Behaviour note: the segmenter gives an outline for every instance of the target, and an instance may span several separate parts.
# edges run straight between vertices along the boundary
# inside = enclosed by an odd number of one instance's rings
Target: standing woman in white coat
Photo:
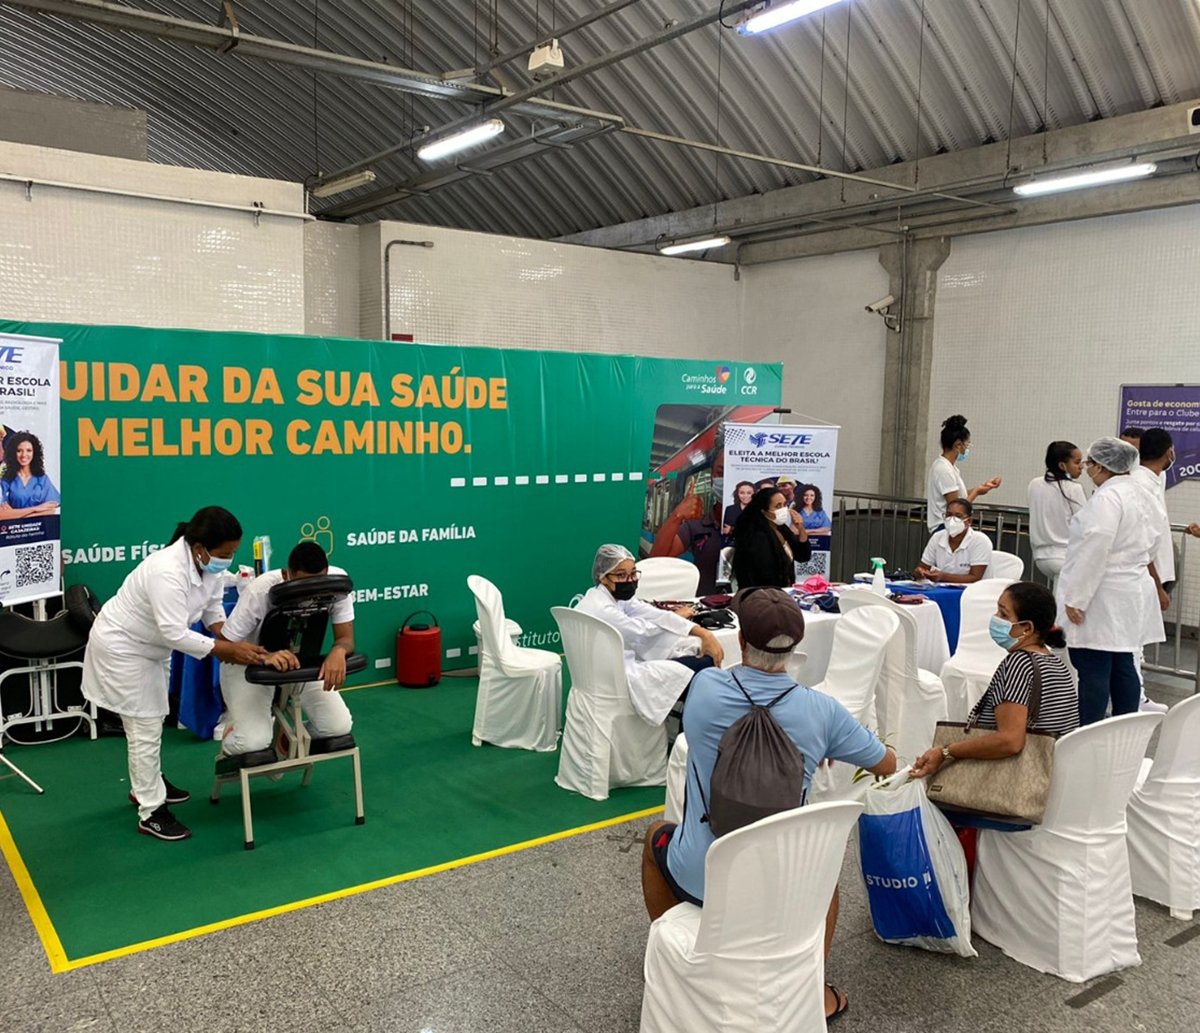
[[[82,685],[85,698],[120,715],[126,735],[131,801],[138,806],[138,832],[169,841],[188,839],[191,831],[174,817],[168,804],[186,802],[191,795],[168,782],[161,774],[160,759],[163,719],[169,711],[164,663],[175,649],[199,659],[212,654],[222,661],[244,665],[265,662],[267,652],[254,643],[217,641],[190,629],[200,618],[214,634],[225,623],[220,575],[229,568],[242,537],[242,528],[232,513],[218,506],[200,508],[189,522],[179,524],[169,544],[146,558],[128,575],[117,594],[103,606],[91,630],[84,661]]]
[[[1142,492],[1128,475],[1138,461],[1137,450],[1121,440],[1107,436],[1092,443],[1087,452],[1086,469],[1097,489],[1072,521],[1064,564],[1057,585],[1060,624],[1065,631],[1070,659],[1079,676],[1080,725],[1102,720],[1111,701],[1113,717],[1138,711],[1141,688],[1134,657],[1144,642],[1165,640],[1156,589],[1148,568],[1158,535],[1150,519]]]
[[[1077,481],[1082,474],[1083,456],[1079,448],[1069,441],[1050,442],[1045,455],[1045,473],[1031,481],[1028,487],[1029,533],[1034,561],[1039,570],[1049,578],[1052,585],[1060,572],[1065,559],[1071,520],[1087,502],[1082,485]]]

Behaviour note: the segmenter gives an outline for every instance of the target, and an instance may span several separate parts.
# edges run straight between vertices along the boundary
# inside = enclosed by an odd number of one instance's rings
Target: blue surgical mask
[[[967,460],[970,454],[970,448],[966,448],[958,457],[958,462],[962,462]]]
[[[1000,616],[995,614],[990,618],[989,627],[989,634],[993,641],[1002,649],[1009,650],[1017,643],[1018,639],[1011,634],[1013,625]]]
[[[210,553],[210,558],[207,563],[201,564],[201,569],[206,572],[212,574],[219,574],[224,572],[230,568],[232,564],[232,558],[222,558],[214,556]]]

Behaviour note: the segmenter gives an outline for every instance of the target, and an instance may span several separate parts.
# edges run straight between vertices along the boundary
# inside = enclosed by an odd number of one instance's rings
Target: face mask
[[[789,512],[786,505],[774,511],[773,516],[774,522],[780,526],[786,526],[791,522]]]
[[[946,531],[950,537],[955,537],[962,533],[966,529],[966,525],[962,518],[951,516],[947,516],[944,521],[944,526]]]
[[[1018,642],[1017,638],[1011,635],[1012,625],[999,615],[992,615],[989,624],[989,635],[997,645],[1006,650],[1010,649]]]
[[[969,447],[960,454],[958,458],[958,462],[962,462],[967,460],[970,454],[970,449]]]
[[[633,581],[615,583],[612,589],[612,594],[617,600],[626,601],[633,599],[637,590],[637,582]]]
[[[723,478],[712,478],[711,485],[711,492],[715,500],[722,501],[724,497],[723,484]]]
[[[1171,469],[1175,464],[1176,455],[1172,454],[1165,468],[1164,467],[1164,472]]]
[[[210,558],[207,563],[201,564],[201,569],[206,572],[213,574],[219,574],[229,569],[232,564],[232,558],[222,558],[216,557],[209,553]]]

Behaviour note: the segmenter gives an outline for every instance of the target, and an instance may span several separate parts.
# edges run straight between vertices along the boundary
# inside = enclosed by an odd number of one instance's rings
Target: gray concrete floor
[[[361,1033],[633,1033],[638,1027],[642,983],[641,964],[648,924],[639,898],[640,841],[649,820],[622,825],[463,868],[54,976],[7,867],[0,877],[0,1030],[4,1033],[151,1033],[328,1033],[345,1030]],[[1181,938],[1200,924],[1175,921],[1158,905],[1136,902],[1142,966],[1084,985],[1070,984],[1022,967],[976,936],[977,959],[966,960],[881,944],[873,935],[852,846],[841,880],[842,916],[826,976],[850,995],[852,1009],[834,1028],[841,1033],[997,1033],[1025,1029],[1084,1033],[1137,1031],[1192,1033],[1200,1027],[1200,937]],[[1191,686],[1163,679],[1152,687],[1152,696],[1168,703],[1185,697]]]

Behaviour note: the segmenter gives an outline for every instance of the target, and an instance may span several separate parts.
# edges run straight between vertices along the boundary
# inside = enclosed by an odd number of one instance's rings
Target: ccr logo
[[[716,376],[719,384],[723,384],[727,383],[731,376],[731,370],[729,366],[719,366],[716,370]]]
[[[740,394],[744,396],[751,396],[756,395],[758,390],[756,385],[757,373],[755,367],[746,367],[743,373],[743,384],[740,390]]]

